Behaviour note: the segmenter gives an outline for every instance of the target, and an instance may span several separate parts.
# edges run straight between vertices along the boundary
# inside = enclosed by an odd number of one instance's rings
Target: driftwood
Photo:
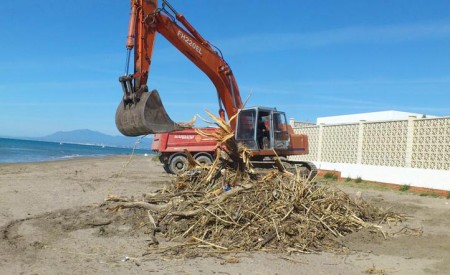
[[[154,204],[143,201],[136,201],[122,200],[124,199],[119,200],[113,197],[108,197],[104,200],[106,201],[119,202],[114,205],[115,209],[126,208],[139,208],[152,211],[155,212],[160,212],[170,208],[177,207],[175,206],[182,202],[182,199],[178,197],[175,197],[170,200],[170,202],[163,204]]]
[[[158,205],[152,204],[145,202],[140,201],[137,201],[133,202],[127,202],[117,203],[115,206],[115,207],[120,208],[141,208],[146,210],[150,210],[156,212],[160,211],[168,207],[166,206],[168,205]]]
[[[148,211],[150,232],[157,244],[155,232],[160,231],[169,240],[184,241],[182,245],[172,246],[176,253],[201,253],[206,248],[222,251],[249,251],[262,249],[292,252],[311,253],[320,250],[337,250],[342,246],[335,238],[366,228],[370,228],[385,235],[379,224],[388,221],[397,221],[401,219],[400,215],[374,207],[361,198],[353,199],[343,192],[302,178],[298,172],[294,174],[287,171],[278,157],[274,158],[276,168],[256,175],[249,160],[251,153],[244,147],[237,146],[233,133],[227,123],[216,117],[211,116],[220,129],[213,134],[201,133],[215,138],[218,142],[216,157],[210,166],[201,165],[187,152],[189,163],[189,170],[177,176],[173,184],[153,193],[144,194],[142,199],[129,198],[110,196],[106,199],[110,204],[111,209],[138,208]],[[162,252],[169,253],[172,249],[166,248]]]

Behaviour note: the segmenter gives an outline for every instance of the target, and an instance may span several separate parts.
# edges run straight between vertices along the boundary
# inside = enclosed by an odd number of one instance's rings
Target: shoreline
[[[118,146],[102,144],[94,143],[71,142],[61,141],[55,141],[43,140],[34,138],[18,137],[4,137],[0,136],[0,139],[10,140],[27,141],[36,142],[49,143],[63,145],[71,145],[90,146],[106,148],[128,149],[132,150],[134,146],[128,146],[130,147],[122,146]],[[141,148],[137,148],[135,149],[142,150],[147,150],[151,151],[151,149]],[[136,145],[137,143],[133,144]]]
[[[51,159],[39,161],[31,161],[9,162],[1,162],[0,160],[0,166],[5,165],[27,164],[37,164],[51,162],[60,162],[64,161],[81,160],[85,159],[86,160],[92,159],[96,159],[120,157],[129,157],[133,154],[133,157],[138,157],[151,158],[155,156],[156,154],[151,151],[150,152],[152,153],[146,154],[135,154],[137,153],[129,154],[118,154],[96,155],[88,155],[69,157],[65,158]]]

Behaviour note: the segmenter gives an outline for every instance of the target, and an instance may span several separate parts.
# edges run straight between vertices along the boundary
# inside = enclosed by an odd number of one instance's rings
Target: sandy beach
[[[38,163],[0,164],[0,224],[2,236],[0,240],[0,273],[7,274],[241,274],[449,274],[450,267],[450,200],[443,198],[432,198],[392,191],[361,190],[345,187],[345,191],[350,193],[361,192],[363,198],[379,206],[410,216],[407,221],[396,225],[383,225],[383,229],[390,234],[385,240],[382,235],[363,231],[346,236],[341,241],[348,248],[345,253],[291,254],[278,254],[266,252],[218,254],[214,257],[175,258],[152,254],[143,256],[148,249],[148,237],[131,208],[115,212],[100,211],[98,206],[102,204],[107,194],[135,196],[161,188],[175,178],[165,173],[161,164],[148,157],[139,156],[131,159],[127,155],[101,158],[88,158]],[[398,232],[406,226],[415,230]],[[423,231],[421,235],[415,233]]]

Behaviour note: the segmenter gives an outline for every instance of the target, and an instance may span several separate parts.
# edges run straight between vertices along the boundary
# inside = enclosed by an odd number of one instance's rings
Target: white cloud
[[[290,95],[294,95],[298,93],[308,93],[307,89],[318,87],[324,87],[331,86],[329,87],[344,86],[365,86],[373,88],[382,85],[386,86],[413,85],[418,85],[425,84],[423,85],[436,84],[445,84],[450,83],[450,76],[437,76],[435,77],[428,77],[409,79],[372,78],[364,79],[332,79],[316,80],[294,81],[271,82],[263,86],[247,85],[241,85],[240,87],[241,93],[249,91],[255,91],[254,95],[263,94],[273,94],[275,90],[277,94]]]
[[[426,23],[414,24],[393,25],[369,27],[365,26],[360,26],[306,33],[268,33],[254,34],[218,41],[216,44],[221,46],[229,54],[240,54],[252,52],[265,52],[285,50],[301,48],[312,48],[340,44],[352,44],[371,43],[378,44],[407,42],[417,40],[444,39],[450,38],[450,22],[430,22]]]
[[[350,86],[355,85],[387,85],[410,84],[431,84],[450,83],[450,76],[444,76],[440,77],[428,77],[424,78],[404,79],[393,79],[383,78],[361,79],[335,79],[312,81],[305,81],[292,83],[297,85],[314,86],[324,85],[324,86],[328,85],[332,86],[341,85],[346,86],[346,85]]]

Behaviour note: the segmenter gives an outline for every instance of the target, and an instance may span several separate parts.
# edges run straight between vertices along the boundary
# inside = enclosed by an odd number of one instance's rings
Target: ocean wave
[[[107,154],[88,154],[84,155],[80,154],[74,154],[70,155],[66,155],[58,157],[53,157],[56,159],[71,159],[83,157],[89,157],[87,158],[96,157],[103,157],[109,155]]]
[[[127,155],[132,153],[132,150],[128,148],[121,148],[86,145],[64,144],[24,140],[0,140],[0,163],[38,162],[64,160],[86,157],[102,157],[110,155]],[[151,156],[152,152],[149,150],[144,150],[138,149],[133,152],[137,155],[146,153]]]
[[[72,155],[68,155],[57,157],[53,157],[56,159],[71,159],[81,157],[84,155],[74,154]]]

